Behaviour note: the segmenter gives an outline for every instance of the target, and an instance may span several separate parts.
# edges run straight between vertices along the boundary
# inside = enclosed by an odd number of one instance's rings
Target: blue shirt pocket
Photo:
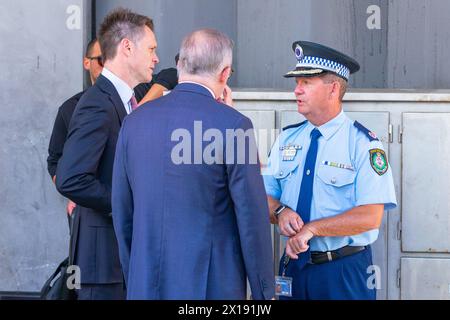
[[[281,196],[280,201],[285,204],[291,207],[296,203],[298,196],[298,190],[299,182],[298,175],[299,161],[285,161],[280,163],[280,167],[278,169],[275,173],[274,176],[278,183],[281,189]]]
[[[355,186],[356,172],[352,170],[324,165],[319,165],[317,175],[320,178],[315,180],[319,183],[314,187],[315,194],[314,195],[314,202],[320,206],[318,211],[324,214],[324,217],[334,214],[341,213],[350,209],[354,206],[355,200]]]

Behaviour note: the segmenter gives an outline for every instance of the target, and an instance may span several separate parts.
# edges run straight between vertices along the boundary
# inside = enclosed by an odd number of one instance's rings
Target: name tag
[[[277,296],[293,297],[292,296],[292,277],[276,276],[275,279],[276,284],[275,288],[275,292]]]

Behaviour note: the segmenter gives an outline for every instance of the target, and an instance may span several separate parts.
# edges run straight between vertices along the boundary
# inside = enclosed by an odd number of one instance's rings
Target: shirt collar
[[[121,100],[122,101],[127,112],[128,113],[130,112],[129,108],[129,104],[130,100],[134,93],[134,91],[121,79],[105,67],[104,67],[102,71],[102,75],[106,77],[114,86],[118,93]]]
[[[203,87],[208,90],[214,99],[216,99],[215,96],[214,92],[208,87],[200,83],[192,81],[182,81],[178,83],[181,83],[179,84],[184,83],[189,83],[198,85]]]
[[[339,129],[343,124],[347,118],[347,117],[343,111],[342,109],[341,111],[336,117],[324,124],[319,127],[318,128],[318,129],[322,135],[325,140],[329,140]],[[309,122],[308,123],[308,129],[310,132],[316,127]]]

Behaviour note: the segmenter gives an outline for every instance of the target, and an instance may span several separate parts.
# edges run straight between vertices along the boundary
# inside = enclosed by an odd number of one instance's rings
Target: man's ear
[[[231,71],[231,67],[226,67],[221,71],[219,79],[220,83],[226,83],[229,77],[230,77]]]
[[[131,41],[129,39],[125,38],[123,39],[122,39],[119,45],[119,52],[122,51],[122,53],[128,57],[133,49],[133,45]]]
[[[83,66],[86,71],[89,71],[90,70],[90,66],[91,60],[85,57],[83,59]]]
[[[337,81],[333,81],[331,93],[330,91],[330,98],[334,97],[338,97],[339,99],[340,93],[340,83]]]

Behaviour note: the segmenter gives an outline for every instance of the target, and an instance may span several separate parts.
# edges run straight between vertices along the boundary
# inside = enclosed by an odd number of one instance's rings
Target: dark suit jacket
[[[68,132],[69,124],[76,105],[85,91],[81,91],[83,92],[78,93],[63,103],[58,109],[53,128],[49,144],[48,151],[47,165],[49,174],[52,178],[56,173],[57,164],[59,160],[62,155],[63,149],[66,139]]]
[[[77,203],[76,213],[79,218],[79,228],[75,252],[75,262],[81,269],[81,283],[115,283],[122,282],[123,278],[118,255],[117,242],[113,229],[111,214],[111,189],[113,164],[117,139],[121,124],[126,112],[122,102],[113,84],[101,74],[94,86],[87,90],[80,100],[76,107],[70,123],[69,133],[64,147],[63,154],[58,163],[56,175],[56,185],[59,193]]]
[[[179,154],[176,147],[180,136],[194,135],[194,121],[200,121],[204,131],[215,128],[225,138],[227,129],[251,129],[252,125],[250,120],[232,108],[216,101],[206,89],[198,85],[185,83],[177,86],[170,94],[145,104],[125,119],[118,141],[114,170],[112,196],[114,225],[119,245],[120,256],[127,285],[127,299],[246,299],[246,277],[248,277],[254,299],[266,299],[274,297],[274,276],[269,214],[259,163],[249,164],[223,163],[209,164],[177,164],[172,161],[172,152]],[[230,154],[230,145],[224,143],[223,148],[216,150],[218,158],[223,160]],[[240,150],[248,154],[249,145],[255,146],[253,132],[246,147]],[[184,152],[194,158],[195,141]],[[200,153],[210,142],[200,142]]]

